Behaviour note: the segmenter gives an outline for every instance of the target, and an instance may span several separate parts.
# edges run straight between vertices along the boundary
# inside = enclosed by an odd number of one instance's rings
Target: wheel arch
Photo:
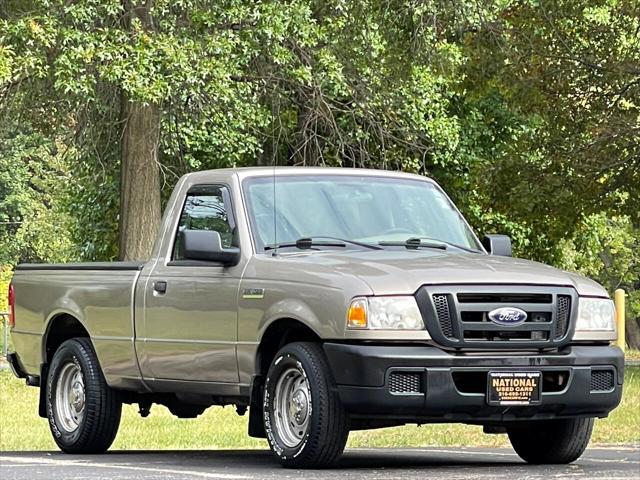
[[[42,364],[49,364],[59,346],[67,340],[78,337],[85,337],[91,339],[89,331],[81,321],[74,315],[67,312],[61,312],[52,315],[47,324],[42,342]]]
[[[322,340],[319,334],[309,326],[303,322],[297,319],[289,317],[284,317],[272,321],[264,331],[261,337],[256,354],[255,365],[255,373],[262,375],[266,374],[270,364],[278,351],[286,344],[299,341],[321,342]]]
[[[321,342],[322,340],[319,334],[299,319],[284,316],[273,321],[265,328],[259,343],[255,358],[255,370],[250,389],[250,402],[248,432],[250,436],[258,438],[265,438],[265,433],[262,421],[262,392],[267,371],[277,352],[286,344],[298,341],[304,341]]]
[[[40,371],[40,384],[39,405],[38,412],[40,417],[47,418],[46,409],[46,390],[47,378],[51,361],[56,351],[62,343],[72,338],[83,337],[87,338],[91,341],[89,332],[82,322],[74,315],[65,311],[52,314],[47,323],[42,340],[42,361]]]

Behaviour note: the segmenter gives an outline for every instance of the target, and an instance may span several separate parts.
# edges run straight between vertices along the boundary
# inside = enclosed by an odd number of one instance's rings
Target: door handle
[[[166,293],[167,289],[167,282],[165,281],[155,281],[153,287],[154,291],[158,293],[162,294]]]

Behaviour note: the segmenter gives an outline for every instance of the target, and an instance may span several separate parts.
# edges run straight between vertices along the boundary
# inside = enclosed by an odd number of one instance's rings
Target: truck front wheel
[[[271,448],[283,466],[294,468],[319,468],[328,467],[336,463],[343,451],[349,433],[348,416],[335,389],[330,370],[320,345],[314,343],[298,342],[284,346],[276,355],[269,369],[265,383],[263,409],[263,418],[266,435]]]
[[[529,422],[521,426],[507,428],[507,432],[514,450],[526,462],[534,464],[566,464],[577,460],[584,452],[589,442],[594,422],[593,418],[571,418],[546,421]]]
[[[51,363],[46,385],[46,410],[52,434],[56,443],[63,452],[70,453],[101,453],[107,450],[115,438],[120,422],[122,404],[116,392],[107,385],[90,341],[86,338],[75,338],[64,342],[57,350]]]

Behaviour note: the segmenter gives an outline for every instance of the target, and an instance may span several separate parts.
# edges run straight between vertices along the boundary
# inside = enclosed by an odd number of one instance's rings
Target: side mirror
[[[512,256],[512,247],[510,238],[506,235],[493,234],[489,235],[485,235],[482,241],[484,247],[491,255],[506,256]]]
[[[240,249],[236,247],[223,247],[219,232],[206,230],[185,230],[180,233],[185,260],[195,260],[215,262],[219,262],[226,266],[234,265],[238,263],[240,256]]]

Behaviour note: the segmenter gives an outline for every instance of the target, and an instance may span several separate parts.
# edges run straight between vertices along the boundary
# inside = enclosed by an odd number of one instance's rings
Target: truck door
[[[213,230],[219,232],[224,246],[238,246],[238,240],[228,187],[221,185],[201,185],[192,188],[187,192],[178,223],[173,232],[173,246],[169,257],[158,261],[146,281],[144,295],[143,322],[138,323],[137,344],[143,376],[147,378],[190,381],[235,383],[239,381],[236,354],[237,328],[237,295],[243,264],[227,267],[215,263],[185,260],[182,251],[178,234],[182,229],[199,230]]]

